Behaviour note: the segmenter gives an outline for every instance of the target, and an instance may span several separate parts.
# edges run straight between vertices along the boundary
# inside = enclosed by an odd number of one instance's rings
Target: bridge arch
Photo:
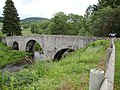
[[[36,59],[43,59],[43,54],[44,54],[42,46],[39,42],[36,41],[38,40],[31,39],[27,41],[26,46],[26,51],[34,52],[33,53],[33,58]],[[41,57],[41,55],[42,55],[42,56]]]
[[[12,50],[19,50],[19,46],[18,42],[14,41],[13,44],[12,48],[14,49]]]
[[[69,54],[69,53],[74,51],[74,50],[69,48],[65,48],[60,50],[54,55],[54,57],[53,61],[58,60],[59,61],[62,57],[64,54]]]
[[[33,47],[36,41],[32,39],[30,40],[26,43],[26,51],[33,51]]]

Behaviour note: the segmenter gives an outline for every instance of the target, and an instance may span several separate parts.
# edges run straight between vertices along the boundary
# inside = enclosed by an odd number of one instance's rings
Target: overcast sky
[[[66,13],[67,14],[72,13],[82,15],[84,15],[86,8],[90,5],[97,4],[98,0],[13,0],[14,4],[15,2],[15,7],[16,7],[19,14],[19,17],[22,19],[28,17],[40,17],[47,18],[51,19],[49,18],[53,17],[54,14],[60,11],[62,11]],[[5,2],[7,0],[0,0],[0,15],[1,17],[3,12],[3,8],[5,4]]]

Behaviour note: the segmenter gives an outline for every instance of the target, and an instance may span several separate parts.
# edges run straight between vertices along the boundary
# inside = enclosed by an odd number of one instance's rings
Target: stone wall
[[[7,45],[12,47],[14,42],[17,42],[19,46],[19,50],[22,51],[26,51],[26,46],[28,42],[28,41],[33,40],[34,40],[40,44],[44,52],[44,58],[47,59],[53,59],[53,58],[55,54],[56,53],[60,50],[66,48],[77,49],[85,46],[89,43],[95,41],[99,39],[105,39],[107,38],[95,37],[91,37],[75,36],[59,35],[33,35],[29,36],[16,36],[8,37],[4,37],[2,41],[7,44]]]

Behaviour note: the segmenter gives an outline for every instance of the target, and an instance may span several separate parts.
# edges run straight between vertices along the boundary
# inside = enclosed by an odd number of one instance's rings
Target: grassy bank
[[[31,35],[33,33],[29,30],[22,30],[22,35]]]
[[[37,35],[39,34],[35,34],[33,33],[29,30],[22,30],[22,35],[26,36],[27,35]]]
[[[120,90],[120,40],[116,41],[115,45],[116,43],[116,55],[115,68],[115,81],[114,90]]]
[[[26,52],[22,52],[14,50],[11,50],[11,48],[6,46],[2,43],[0,41],[0,68],[1,68],[8,64],[16,61],[21,59],[22,58],[26,55],[28,55],[28,53]]]
[[[90,44],[85,48],[83,48],[69,55],[58,62],[38,61],[31,65],[27,67],[29,68],[23,69],[19,72],[13,73],[6,72],[3,79],[2,80],[2,89],[5,90],[44,90],[88,90],[89,84],[89,77],[90,69],[95,67],[98,68],[100,67],[105,68],[105,63],[106,49],[109,45],[109,42],[105,41],[101,40],[103,41],[98,41]],[[9,79],[8,77],[7,75],[9,75]]]

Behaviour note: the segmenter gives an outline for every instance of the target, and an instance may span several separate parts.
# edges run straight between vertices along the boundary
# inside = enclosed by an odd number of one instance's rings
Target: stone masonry
[[[6,44],[8,46],[12,47],[14,42],[17,42],[19,47],[19,50],[22,51],[26,51],[27,44],[30,40],[34,40],[40,44],[43,50],[44,54],[44,59],[53,59],[55,54],[60,50],[66,48],[77,49],[85,46],[89,43],[95,41],[99,39],[104,39],[106,38],[96,37],[76,36],[59,35],[31,35],[29,36],[18,36],[4,37],[2,38],[2,42]]]

